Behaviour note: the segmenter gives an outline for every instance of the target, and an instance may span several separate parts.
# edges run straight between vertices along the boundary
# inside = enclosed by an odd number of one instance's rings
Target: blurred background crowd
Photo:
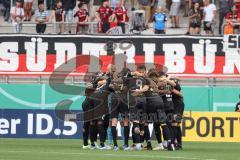
[[[211,35],[234,34],[239,34],[240,18],[240,0],[0,0],[0,33],[22,33],[29,32],[42,34],[46,33],[63,34],[85,34],[90,33],[113,34],[135,33],[144,34],[178,34],[201,35]]]

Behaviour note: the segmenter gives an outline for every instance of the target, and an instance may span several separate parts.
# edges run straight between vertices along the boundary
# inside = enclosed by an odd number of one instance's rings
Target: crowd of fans
[[[89,29],[89,22],[96,22],[98,25],[98,33],[108,33],[111,28],[117,28],[121,30],[121,33],[126,33],[126,23],[130,24],[132,31],[135,30],[140,32],[150,28],[149,24],[153,22],[153,32],[156,34],[165,34],[168,28],[176,28],[187,27],[180,25],[181,17],[188,17],[189,21],[187,34],[196,35],[201,33],[202,27],[207,35],[214,35],[214,30],[218,25],[218,30],[219,34],[233,34],[239,32],[240,12],[240,0],[128,0],[54,0],[38,0],[38,8],[33,11],[33,0],[13,0],[13,6],[11,7],[11,0],[0,0],[4,7],[4,17],[5,21],[11,21],[15,33],[20,33],[22,28],[22,23],[25,21],[32,21],[36,22],[36,33],[44,33],[46,29],[46,23],[56,23],[59,29],[59,34],[66,33],[66,32],[71,33],[72,24],[75,18],[78,22],[76,30],[80,34],[88,33]],[[169,18],[171,21],[171,27],[166,25]],[[180,10],[184,7],[184,15],[181,16]],[[34,18],[31,17],[34,13]]]

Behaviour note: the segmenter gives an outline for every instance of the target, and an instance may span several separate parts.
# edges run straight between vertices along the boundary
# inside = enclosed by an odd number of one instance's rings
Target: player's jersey
[[[153,80],[149,78],[147,79],[149,83],[149,89],[147,93],[146,92],[147,96],[147,97],[158,96],[159,96],[159,92],[158,83]]]
[[[164,104],[165,111],[174,110],[173,96],[170,92],[170,94],[164,94],[162,97]],[[171,87],[169,84],[165,87],[167,88],[171,88]]]
[[[113,12],[112,8],[108,7],[106,7],[100,6],[98,10],[96,11],[100,14],[100,18],[102,21],[103,22],[105,23],[110,21],[109,20],[110,16],[114,13]]]
[[[119,23],[123,22],[124,16],[124,15],[128,14],[126,12],[126,9],[123,7],[117,7],[114,9],[114,13],[116,16],[118,24]]]
[[[74,16],[75,17],[79,18],[78,19],[78,22],[85,22],[88,15],[88,11],[85,9],[80,9],[82,10],[78,10]]]
[[[129,89],[130,94],[135,90],[141,90],[145,85],[149,85],[149,81],[144,77],[131,77],[133,78],[128,78],[127,82],[126,82],[128,86],[128,91]],[[141,96],[145,96],[145,94],[140,94],[142,95],[138,95]]]
[[[183,104],[183,97],[173,94],[173,101],[174,105],[179,105]],[[177,82],[176,85],[174,88],[175,89],[178,91],[181,91],[181,87]]]

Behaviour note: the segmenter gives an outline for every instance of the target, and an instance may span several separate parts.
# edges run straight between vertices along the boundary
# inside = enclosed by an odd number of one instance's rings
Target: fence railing
[[[98,34],[98,22],[87,22],[83,23],[73,22],[47,22],[49,23],[45,23],[47,27],[46,26],[46,30],[44,34],[68,34],[70,29],[72,35],[73,34],[79,34],[81,33],[77,33],[77,28],[78,24],[86,25],[87,26],[87,30],[86,33],[89,34]],[[23,22],[19,23],[21,26],[21,31],[18,33],[36,33],[36,23],[32,22]],[[15,26],[11,24],[7,24],[5,25],[0,25],[0,33],[16,33],[14,28]],[[125,28],[126,34],[129,34],[130,32],[130,27],[131,27],[129,23],[125,23]],[[61,32],[60,26],[61,27],[65,28],[63,30],[65,31]]]
[[[211,87],[219,86],[236,87],[240,87],[240,79],[238,78],[192,78],[186,78],[182,77],[181,80],[181,84],[185,86],[213,86]],[[50,76],[47,76],[44,75],[40,76],[0,76],[0,84],[48,84]],[[84,79],[84,76],[66,76],[68,77],[64,77],[64,83],[69,84],[77,84],[86,83]],[[59,76],[55,77],[54,78],[54,82],[57,83],[62,82],[63,77]]]

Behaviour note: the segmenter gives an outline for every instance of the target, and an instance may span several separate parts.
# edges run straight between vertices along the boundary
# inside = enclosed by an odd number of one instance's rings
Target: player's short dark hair
[[[137,65],[137,70],[145,70],[146,72],[146,66],[144,65],[139,65],[138,67]]]
[[[165,76],[167,74],[165,72],[161,71],[157,73],[159,74],[160,78],[161,76]]]
[[[152,68],[153,69],[149,69],[148,74],[148,76],[149,78],[154,77],[159,77],[159,75],[156,69]]]
[[[39,0],[38,2],[38,6],[44,4],[44,0]]]
[[[85,4],[83,3],[79,3],[78,6],[78,8],[80,8]]]
[[[125,67],[124,67],[119,74],[119,76],[123,77],[128,75],[129,73],[130,75],[131,70],[129,68]]]

